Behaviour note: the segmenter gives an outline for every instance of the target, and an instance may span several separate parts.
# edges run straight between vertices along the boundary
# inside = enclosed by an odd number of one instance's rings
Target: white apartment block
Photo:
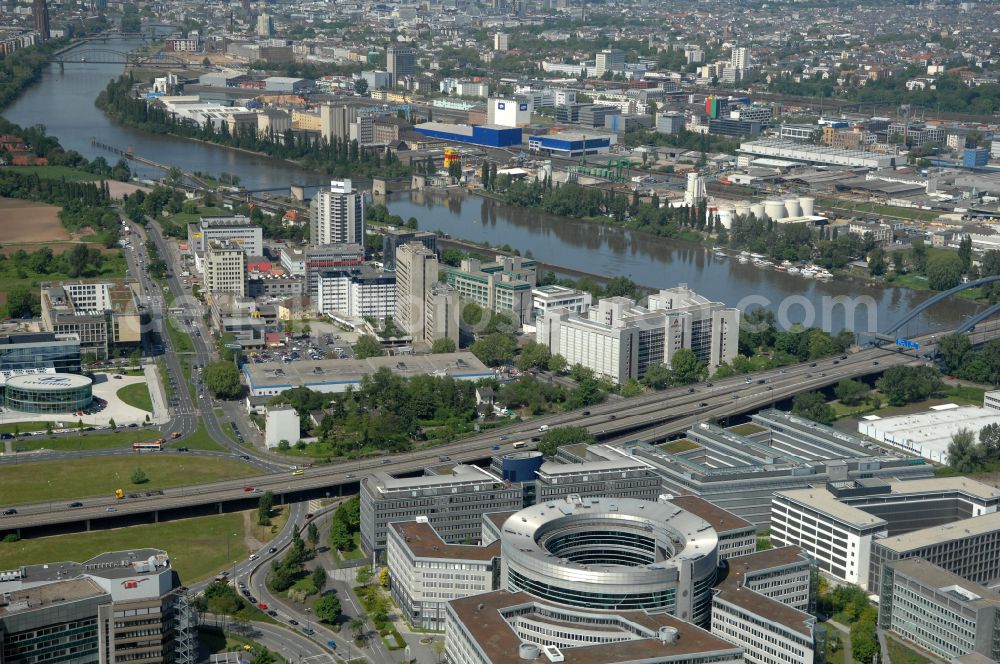
[[[495,573],[500,564],[500,545],[498,541],[485,546],[446,543],[428,522],[427,517],[417,517],[416,521],[394,522],[388,529],[386,557],[391,581],[391,593],[409,623],[419,630],[444,630],[448,601],[495,590],[494,579],[499,578]]]
[[[414,339],[425,339],[425,305],[426,299],[438,277],[439,264],[435,253],[419,242],[411,242],[398,247],[396,251],[396,288],[397,300],[395,310],[396,321],[401,328]]]
[[[807,612],[810,595],[810,562],[798,547],[783,547],[728,560],[728,568],[725,579],[716,587],[712,605],[711,633],[743,648],[745,661],[754,664],[811,664],[814,660],[814,634],[815,618]]]
[[[536,326],[536,339],[550,348],[551,352],[561,354],[571,366],[578,363],[591,369],[597,374],[620,383],[644,376],[649,367],[661,364],[670,365],[675,352],[682,348],[690,349],[712,371],[721,364],[730,362],[738,352],[740,312],[699,296],[682,284],[678,288],[665,289],[649,297],[649,308],[637,306],[634,301],[623,297],[605,298],[589,308],[585,317],[564,308],[551,308]]]
[[[246,254],[241,246],[233,242],[210,240],[207,245],[204,255],[205,291],[210,294],[215,293],[229,293],[242,297],[246,295],[247,278],[246,269]]]
[[[364,198],[361,192],[353,191],[351,180],[333,180],[328,190],[320,190],[310,203],[310,243],[315,246],[343,243],[365,245],[365,223]]]

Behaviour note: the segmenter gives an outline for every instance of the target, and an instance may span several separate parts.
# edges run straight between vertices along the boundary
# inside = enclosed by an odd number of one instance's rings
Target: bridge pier
[[[221,501],[218,504],[218,514],[220,514],[220,515],[224,513],[223,504]]]
[[[153,522],[155,523],[159,523],[159,510],[155,510],[153,513]]]
[[[91,521],[92,520],[89,519],[85,520],[85,528],[86,532],[90,532],[92,529]]]

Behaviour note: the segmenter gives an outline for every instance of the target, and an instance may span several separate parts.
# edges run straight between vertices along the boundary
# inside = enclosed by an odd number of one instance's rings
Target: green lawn
[[[37,421],[33,422],[9,423],[0,424],[0,433],[9,433],[35,431],[45,431],[49,423]],[[75,423],[66,422],[67,425],[74,425]]]
[[[128,385],[118,390],[117,393],[118,398],[127,404],[145,411],[152,412],[153,408],[149,390],[145,382],[141,382]]]
[[[887,638],[887,645],[890,661],[894,664],[934,664],[935,661],[923,655],[892,638]]]
[[[160,452],[150,452],[119,457],[105,457],[25,463],[0,467],[0,505],[63,500],[106,495],[110,497],[115,489],[121,487],[127,491],[159,489],[258,475],[259,471],[249,465],[235,460],[189,456]],[[133,485],[129,479],[136,468],[141,468],[150,480],[142,485]]]
[[[194,353],[194,348],[189,333],[176,328],[176,325],[168,320],[166,326],[171,341],[173,346],[173,352],[178,353]]]
[[[98,175],[85,171],[64,166],[54,165],[45,165],[43,166],[16,166],[4,167],[8,170],[24,174],[37,174],[40,178],[53,179],[61,179],[65,178],[68,181],[94,181],[105,179]]]
[[[99,553],[118,550],[132,550],[144,547],[162,548],[168,553],[182,583],[189,584],[212,576],[220,570],[230,566],[234,560],[242,560],[249,554],[243,535],[243,517],[241,513],[230,513],[163,522],[158,524],[134,525],[123,528],[27,539],[12,543],[0,543],[0,569],[13,569],[28,563],[71,561],[81,562]],[[227,558],[227,535],[229,539],[229,557]]]
[[[728,430],[738,435],[745,436],[762,432],[766,430],[765,428],[751,422],[738,425],[729,428]]]
[[[109,431],[91,433],[87,435],[70,435],[47,437],[34,437],[17,440],[14,444],[17,451],[25,451],[43,449],[63,451],[95,450],[102,449],[120,448],[128,446],[135,442],[143,442],[157,439],[163,435],[157,428],[122,428],[113,432]]]
[[[660,449],[670,453],[679,453],[700,448],[700,445],[686,438],[682,438],[659,445]]]
[[[202,421],[199,418],[199,425],[196,431],[192,434],[179,440],[178,445],[193,449],[213,451],[222,451],[225,449],[214,441],[208,434]],[[224,425],[224,429],[229,425]]]
[[[931,289],[925,276],[915,274],[906,274],[898,276],[892,280],[891,285],[896,286],[905,287],[914,290],[927,291]]]

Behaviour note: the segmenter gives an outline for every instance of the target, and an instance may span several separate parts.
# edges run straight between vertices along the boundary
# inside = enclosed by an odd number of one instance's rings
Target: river
[[[824,311],[824,297],[845,296],[873,301],[874,319],[862,303],[846,323],[854,330],[884,329],[930,295],[902,288],[872,288],[860,280],[835,280],[825,283],[742,264],[733,259],[718,259],[701,245],[541,214],[458,192],[408,193],[390,195],[388,202],[391,211],[405,218],[415,216],[423,230],[440,230],[456,238],[499,245],[508,244],[547,263],[601,275],[626,276],[643,285],[663,288],[686,282],[699,293],[732,306],[757,302],[773,308],[790,322],[810,322],[837,331],[846,325],[843,306]],[[295,184],[318,185],[328,178],[324,175],[253,155],[197,142],[135,130],[112,123],[92,102],[109,80],[123,72],[123,65],[71,62],[61,71],[57,64],[49,67],[40,80],[2,114],[20,125],[42,124],[66,146],[90,158],[102,155],[113,163],[117,157],[91,144],[93,140],[125,149],[130,146],[135,154],[190,171],[237,174],[248,189],[272,189]],[[908,336],[956,325],[979,307],[965,300],[954,298],[924,313],[900,332]],[[122,50],[136,47],[138,42],[113,40],[95,47]],[[139,177],[160,177],[159,171],[133,163]]]

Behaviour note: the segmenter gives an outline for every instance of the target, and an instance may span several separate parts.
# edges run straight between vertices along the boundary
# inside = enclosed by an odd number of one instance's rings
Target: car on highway
[[[70,508],[78,508],[83,507],[83,503],[78,501],[74,501],[67,506]]]
[[[301,631],[308,636],[311,636],[315,634],[315,630],[309,627],[303,627]]]
[[[243,488],[244,492],[252,492],[254,491],[254,487],[252,486],[244,486]]]
[[[382,465],[386,465],[391,463],[391,460],[387,458],[384,458],[381,463]]]
[[[336,642],[331,639],[327,641],[327,647],[331,649],[332,650],[336,650],[337,646],[336,647]]]
[[[277,617],[277,611],[273,610],[269,610],[268,609],[267,614],[272,617]]]
[[[293,619],[289,619],[289,624],[293,626],[297,626],[299,624],[297,620]]]
[[[872,365],[875,366],[879,365],[879,361],[876,360],[872,362]]]
[[[17,509],[13,508],[9,508],[5,510],[4,509],[3,516],[10,516],[17,515],[18,513]]]
[[[304,517],[307,520],[309,520],[313,518],[314,514],[312,513],[306,513]]]
[[[257,604],[258,609],[265,610],[265,612],[268,608],[268,604],[261,602]]]
[[[105,511],[110,513],[115,512],[117,512],[117,509],[115,507],[111,506],[110,506],[106,508]]]
[[[491,451],[498,451],[501,449],[500,445],[494,445],[491,447]],[[350,475],[348,475],[348,477],[353,477]]]
[[[304,473],[304,471],[300,469],[298,470],[296,470],[292,471],[292,475],[303,475]]]
[[[272,554],[277,552],[277,548],[272,546],[268,550],[268,552]]]

